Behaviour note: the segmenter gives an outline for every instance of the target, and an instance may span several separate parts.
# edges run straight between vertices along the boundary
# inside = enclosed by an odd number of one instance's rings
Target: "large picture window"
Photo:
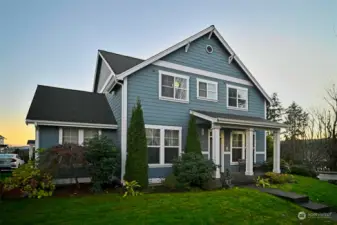
[[[197,98],[202,100],[206,100],[217,101],[218,97],[218,93],[217,88],[218,85],[217,82],[209,81],[210,80],[197,79]]]
[[[162,126],[154,125],[146,125],[146,132],[148,151],[148,162],[150,166],[171,165],[174,159],[178,157],[181,152],[181,127]]]
[[[189,77],[187,76],[172,73],[163,71],[159,71],[159,98],[167,100],[172,100],[182,102],[188,102],[189,100]]]
[[[240,87],[229,85],[227,85],[227,107],[231,109],[235,109],[248,110],[248,90],[249,89]]]

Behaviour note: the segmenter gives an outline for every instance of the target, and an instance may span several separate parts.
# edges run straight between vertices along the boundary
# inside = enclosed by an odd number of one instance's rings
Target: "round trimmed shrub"
[[[176,177],[177,181],[180,183],[187,184],[192,187],[203,187],[208,182],[212,179],[213,173],[216,169],[216,165],[210,160],[204,158],[203,155],[193,152],[188,152],[190,153],[185,153],[180,157],[174,161],[173,166],[173,173]]]

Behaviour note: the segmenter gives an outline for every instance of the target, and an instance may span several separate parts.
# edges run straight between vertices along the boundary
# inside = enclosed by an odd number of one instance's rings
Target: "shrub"
[[[5,190],[11,190],[15,188],[19,188],[23,192],[27,194],[29,198],[40,198],[44,197],[51,196],[55,188],[54,184],[52,182],[52,178],[49,174],[41,172],[40,170],[34,167],[32,162],[30,160],[28,163],[21,166],[13,171],[12,176],[5,179]]]
[[[275,184],[279,184],[290,183],[294,182],[294,179],[292,175],[286,174],[279,174],[271,172],[267,172],[266,174],[265,172],[265,177],[269,179],[270,183]]]
[[[78,178],[79,176],[78,172],[80,167],[86,167],[87,162],[84,156],[84,151],[85,153],[84,147],[74,144],[65,144],[61,145],[58,145],[44,151],[40,151],[39,158],[39,165],[38,165],[40,169],[47,172],[51,174],[55,177],[62,170],[67,170],[70,174],[68,175],[72,178],[76,178],[75,179],[76,184],[78,188],[79,186]]]
[[[293,165],[291,168],[291,169],[290,173],[293,174],[303,176],[312,177],[316,178],[317,176],[316,170],[315,172],[314,170],[309,168],[310,167],[299,165]]]
[[[85,151],[85,158],[88,163],[89,174],[90,174],[93,185],[92,190],[94,192],[99,192],[103,191],[103,185],[111,183],[116,178],[114,177],[119,169],[120,165],[120,159],[119,161],[120,156],[118,152],[113,144],[111,140],[110,140],[105,136],[96,136],[85,143],[86,150]]]
[[[188,127],[188,131],[186,140],[185,153],[194,152],[199,154],[203,154],[201,152],[201,146],[197,129],[195,116],[191,115],[190,116]]]
[[[187,184],[190,186],[194,186],[201,187],[212,178],[213,173],[216,169],[216,165],[210,160],[204,158],[203,155],[196,153],[192,152],[190,153],[185,153],[180,157],[174,161],[173,166],[173,173],[176,177],[178,182],[181,183]]]
[[[271,186],[269,182],[269,179],[267,178],[261,178],[259,175],[256,181],[256,186],[266,188],[264,187],[269,187]]]
[[[168,175],[165,179],[163,183],[163,186],[171,190],[182,189],[188,189],[188,186],[189,185],[185,184],[178,182],[177,177],[173,174],[169,174],[171,175]]]
[[[128,196],[136,196],[142,194],[136,189],[139,189],[141,187],[138,183],[137,181],[130,181],[132,182],[125,181],[125,192],[123,196],[123,198],[124,198]]]
[[[127,150],[126,169],[124,177],[125,180],[135,180],[145,189],[148,185],[148,163],[147,142],[144,123],[142,107],[139,99],[137,99],[136,106],[133,107],[130,123],[128,130],[127,143]]]
[[[289,173],[291,169],[292,162],[287,162],[286,160],[282,159],[280,161],[280,168],[283,173]],[[261,167],[264,171],[273,171],[273,158],[268,158],[267,161],[265,161]]]

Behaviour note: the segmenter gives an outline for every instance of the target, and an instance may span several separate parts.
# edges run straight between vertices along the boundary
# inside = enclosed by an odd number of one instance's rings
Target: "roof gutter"
[[[87,123],[73,122],[61,121],[57,121],[39,120],[34,120],[26,119],[26,124],[33,124],[37,126],[56,126],[69,127],[88,128],[92,128],[111,129],[117,129],[118,127],[117,125],[113,124],[105,124]]]

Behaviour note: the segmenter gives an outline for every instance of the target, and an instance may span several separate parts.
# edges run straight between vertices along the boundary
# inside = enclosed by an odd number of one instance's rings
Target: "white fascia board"
[[[217,29],[214,29],[213,33],[217,36],[220,41],[230,53],[232,55],[234,55],[234,58],[238,64],[244,71],[247,75],[252,81],[264,96],[268,101],[269,102],[271,102],[271,100],[270,96],[266,93],[262,87],[257,81],[247,68],[245,66],[239,58],[228,44],[224,39],[220,33],[219,33]]]
[[[109,64],[100,52],[98,51],[99,56],[101,57],[103,63],[104,62],[106,64],[110,71],[110,75],[109,76],[105,82],[102,88],[101,89],[100,91],[99,89],[99,93],[102,93],[105,89],[111,79],[115,77],[116,75],[113,70],[110,66]]]
[[[286,128],[289,126],[287,125],[278,123],[260,122],[241,120],[226,119],[222,118],[217,118],[218,122],[221,123],[232,124],[245,126],[249,126],[260,127],[274,129]]]
[[[213,25],[209,27],[186,39],[180,42],[161,52],[151,57],[145,61],[137,65],[118,75],[117,76],[118,79],[122,79],[122,80],[127,76],[137,71],[167,55],[186,45],[191,42],[197,39],[215,29]]]
[[[72,122],[60,121],[55,121],[37,120],[26,120],[26,123],[29,124],[36,124],[39,126],[57,126],[70,127],[74,127],[93,128],[112,129],[117,129],[118,126],[117,125],[107,124],[103,124],[85,123]]]
[[[213,122],[217,122],[217,119],[206,115],[192,110],[190,110],[190,114],[198,117],[209,121],[215,123]]]

